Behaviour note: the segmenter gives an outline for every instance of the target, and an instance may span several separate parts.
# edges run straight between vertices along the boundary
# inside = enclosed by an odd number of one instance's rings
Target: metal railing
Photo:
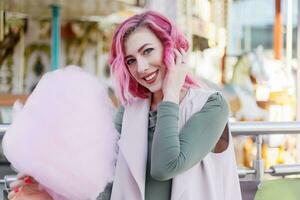
[[[279,165],[271,166],[270,169],[264,170],[264,162],[261,155],[262,147],[262,135],[285,134],[300,134],[300,122],[237,122],[229,124],[233,136],[238,136],[242,135],[255,136],[256,150],[257,148],[256,157],[253,163],[253,169],[239,169],[239,177],[242,178],[249,174],[253,174],[256,180],[260,181],[265,173],[271,174],[273,176],[284,176],[296,174],[300,174],[300,165]]]
[[[3,135],[8,128],[9,126],[9,124],[0,124],[0,135]]]
[[[295,174],[300,174],[300,165],[276,165],[269,168],[271,169],[264,170],[264,162],[261,157],[262,145],[262,135],[285,134],[300,134],[300,122],[234,122],[229,124],[230,129],[233,136],[242,136],[240,135],[254,136],[255,138],[256,147],[257,151],[255,160],[253,162],[253,169],[239,169],[239,174],[240,178],[244,177],[249,174],[253,174],[256,180],[262,180],[263,173],[268,173],[274,176],[283,176]],[[0,136],[3,135],[8,128],[10,124],[0,124]]]
[[[240,135],[260,135],[281,134],[292,134],[300,134],[300,122],[233,122],[229,124],[230,126],[231,131],[233,136]],[[0,133],[4,133],[8,128],[10,124],[0,124]]]
[[[300,122],[234,122],[229,124],[230,126],[231,131],[233,136],[242,135],[255,135],[253,136],[261,135],[282,134],[300,134]]]

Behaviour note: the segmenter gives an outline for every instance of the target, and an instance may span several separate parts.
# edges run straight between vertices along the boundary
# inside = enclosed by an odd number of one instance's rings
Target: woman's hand
[[[37,181],[36,181],[31,177],[24,175],[18,174],[18,180],[10,184],[10,186],[12,190],[8,195],[8,199],[11,200],[53,200],[51,196],[44,190],[41,187]]]
[[[174,62],[174,66],[169,68],[166,74],[166,76],[164,80],[164,84],[162,89],[163,91],[164,96],[163,100],[165,101],[169,101],[174,102],[178,104],[180,100],[180,93],[185,82],[185,78],[187,74],[187,69],[186,65],[187,59],[186,53],[181,47],[178,51],[178,49],[174,49],[175,58]]]

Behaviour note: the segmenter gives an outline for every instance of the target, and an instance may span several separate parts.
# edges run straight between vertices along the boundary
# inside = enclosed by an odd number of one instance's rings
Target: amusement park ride
[[[107,65],[102,60],[107,58],[108,45],[106,44],[112,34],[113,29],[120,21],[134,13],[141,11],[143,6],[152,1],[140,0],[121,0],[117,1],[101,0],[90,0],[86,1],[78,0],[0,0],[0,72],[0,107],[10,107],[18,99],[25,103],[29,93],[33,90],[35,85],[44,72],[57,69],[62,64],[61,57],[64,56],[66,64],[74,62],[84,63],[84,51],[87,47],[94,48],[95,52],[93,66],[89,71],[100,77],[105,77],[108,81]],[[296,90],[296,102],[295,121],[283,122],[230,122],[230,127],[234,138],[250,136],[252,142],[250,149],[245,145],[243,149],[244,156],[248,161],[244,162],[246,167],[240,168],[239,173],[244,200],[254,198],[254,194],[266,185],[271,184],[264,178],[283,177],[300,174],[300,164],[279,165],[280,161],[270,167],[264,154],[267,148],[262,140],[271,135],[290,134],[297,140],[297,162],[300,162],[300,136],[296,136],[300,131],[300,42],[298,42],[297,51]],[[239,107],[234,101],[230,102],[233,109],[237,110],[234,116],[240,120],[245,119],[250,107],[250,120],[265,119],[262,109],[258,106],[256,101],[251,101],[250,94],[238,86],[240,80],[251,83],[251,78],[249,74],[250,69],[240,68],[238,61],[235,66],[235,73],[230,81],[223,88],[225,93],[237,95]],[[282,59],[283,40],[281,0],[275,0],[274,45],[274,58],[278,60]],[[291,12],[292,0],[288,0],[287,9],[291,9],[288,13],[286,32],[286,68],[292,67],[292,31]],[[39,19],[39,30],[37,31],[42,42],[29,44],[26,34],[31,19]],[[5,195],[9,190],[9,183],[16,177],[1,173],[4,177],[0,181]],[[10,67],[14,61],[15,52],[19,57],[18,61],[19,71],[15,73]],[[1,139],[10,125],[3,123],[4,119],[0,125]],[[10,76],[14,73],[18,83],[13,90],[11,85],[14,79]],[[242,103],[249,105],[248,110],[239,109]],[[253,161],[248,155],[254,151],[256,152]],[[0,164],[5,166],[9,163],[4,159]],[[300,41],[300,32],[298,29],[296,38]],[[239,62],[245,62],[245,57],[241,56]],[[300,27],[300,14],[298,14],[298,27]],[[51,44],[44,42],[51,37]],[[300,13],[300,4],[298,0],[298,13]],[[283,182],[280,187],[286,189]],[[287,97],[283,93],[282,98]],[[254,116],[255,112],[260,113]],[[231,0],[223,0],[227,2]]]

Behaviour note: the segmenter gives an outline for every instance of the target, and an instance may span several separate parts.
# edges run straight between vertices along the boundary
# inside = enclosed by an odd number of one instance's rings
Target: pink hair
[[[119,25],[115,32],[113,37],[109,59],[109,62],[111,66],[113,75],[115,76],[118,89],[118,95],[120,100],[123,105],[129,103],[132,97],[147,98],[151,95],[151,92],[146,88],[137,83],[137,82],[130,74],[125,63],[124,58],[124,40],[133,32],[140,27],[146,27],[152,31],[160,40],[163,43],[164,49],[163,61],[167,69],[172,66],[171,64],[174,57],[173,49],[176,48],[178,49],[181,48],[187,51],[189,47],[188,41],[182,33],[165,17],[155,12],[151,11],[148,11],[143,13],[135,15],[129,18]],[[200,86],[187,74],[183,88],[184,87],[187,88]]]

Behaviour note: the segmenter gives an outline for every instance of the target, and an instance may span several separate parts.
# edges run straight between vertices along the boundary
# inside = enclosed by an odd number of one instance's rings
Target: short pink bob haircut
[[[148,11],[140,14],[135,15],[129,18],[119,25],[116,30],[113,37],[109,59],[109,62],[111,66],[112,72],[116,80],[117,87],[118,91],[118,96],[123,106],[130,103],[133,97],[147,98],[152,94],[148,89],[137,83],[137,81],[133,78],[129,72],[125,63],[124,56],[124,42],[128,36],[140,27],[145,27],[151,30],[160,40],[164,46],[163,59],[164,64],[168,70],[171,66],[172,60],[174,60],[174,56],[173,49],[176,48],[178,49],[181,48],[187,51],[189,46],[188,42],[184,35],[172,24],[170,20],[158,13],[152,11]],[[189,76],[186,76],[185,82],[183,87],[187,88],[200,86]]]

